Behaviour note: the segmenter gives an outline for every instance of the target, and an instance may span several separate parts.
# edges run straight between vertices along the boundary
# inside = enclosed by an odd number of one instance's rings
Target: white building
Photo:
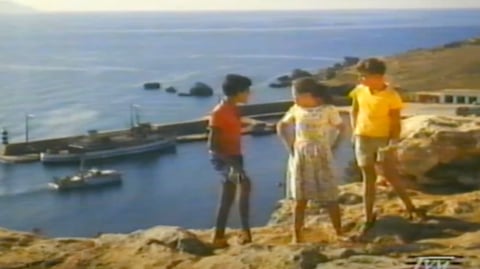
[[[433,103],[456,104],[467,104],[480,103],[480,89],[446,89],[441,91],[425,92],[417,92],[415,98],[417,102],[426,103]]]

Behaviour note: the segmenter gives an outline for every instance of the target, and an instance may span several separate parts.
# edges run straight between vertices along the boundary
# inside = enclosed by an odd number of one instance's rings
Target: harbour
[[[136,140],[133,138],[141,136],[144,141],[147,135],[154,138],[150,138],[150,144],[140,144],[136,147],[130,148],[124,143],[118,143],[112,146],[114,150],[100,152],[92,155],[109,157],[127,155],[131,153],[142,153],[167,149],[171,149],[173,143],[168,143],[168,139],[174,139],[176,143],[186,143],[206,140],[207,136],[208,116],[197,120],[162,125],[149,123],[138,123],[129,129],[106,131],[91,130],[85,135],[74,136],[32,141],[26,141],[22,143],[15,143],[3,145],[1,151],[0,160],[4,162],[16,163],[25,162],[44,161],[49,162],[74,161],[78,161],[78,155],[71,154],[67,157],[63,157],[72,150],[75,151],[76,144],[86,141],[97,141],[97,147],[110,143],[113,138],[120,138],[125,139],[129,138],[133,141],[139,141],[140,137]],[[266,120],[270,119],[280,118],[283,113],[292,105],[292,101],[281,101],[269,103],[246,105],[240,107],[241,114],[245,123],[244,134],[250,134],[254,135],[260,132],[266,134],[275,132],[275,124]],[[348,99],[340,97],[335,99],[335,104],[340,105],[344,105],[348,104]],[[255,128],[262,125],[262,128]],[[161,142],[166,139],[166,143]]]

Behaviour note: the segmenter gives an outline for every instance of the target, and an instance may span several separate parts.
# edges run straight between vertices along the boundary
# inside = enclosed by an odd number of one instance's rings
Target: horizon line
[[[191,10],[161,9],[115,10],[56,10],[52,11],[48,10],[42,10],[34,9],[30,11],[20,12],[6,12],[6,14],[30,14],[63,13],[208,13],[215,13],[226,12],[230,13],[239,12],[237,13],[246,12],[307,12],[330,11],[358,11],[404,11],[427,10],[433,11],[452,10],[480,10],[480,6],[476,7],[423,7],[419,8],[415,7],[382,8],[376,8],[364,7],[358,8],[334,8],[300,9],[284,9],[280,8],[274,9],[193,9]],[[1,10],[0,14],[2,14]]]

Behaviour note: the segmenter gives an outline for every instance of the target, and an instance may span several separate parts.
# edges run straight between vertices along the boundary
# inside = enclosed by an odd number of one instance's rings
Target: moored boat
[[[84,145],[74,144],[70,145],[68,149],[64,149],[57,152],[42,152],[40,155],[40,160],[44,163],[54,163],[77,162],[83,158],[86,160],[105,159],[123,156],[166,150],[175,148],[176,144],[175,138],[162,138],[164,139],[140,140],[136,140],[128,141],[131,143],[110,143],[94,145]]]
[[[142,124],[131,129],[130,133],[117,134],[113,135],[98,134],[96,131],[90,131],[88,135],[68,145],[67,147],[58,149],[50,149],[44,152],[40,153],[40,160],[44,163],[58,163],[79,162],[81,159],[86,160],[105,159],[144,153],[154,152],[175,149],[176,145],[176,137],[161,135],[152,131],[152,126],[149,124]]]

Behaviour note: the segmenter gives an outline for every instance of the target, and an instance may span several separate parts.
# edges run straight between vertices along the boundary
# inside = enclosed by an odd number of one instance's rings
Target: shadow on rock
[[[371,239],[378,241],[384,238],[391,238],[398,243],[409,243],[425,239],[440,238],[445,238],[456,237],[463,233],[476,231],[480,230],[480,224],[465,221],[449,217],[430,217],[428,221],[421,223],[414,223],[397,216],[387,216],[378,220],[376,225],[370,232],[368,236]]]

